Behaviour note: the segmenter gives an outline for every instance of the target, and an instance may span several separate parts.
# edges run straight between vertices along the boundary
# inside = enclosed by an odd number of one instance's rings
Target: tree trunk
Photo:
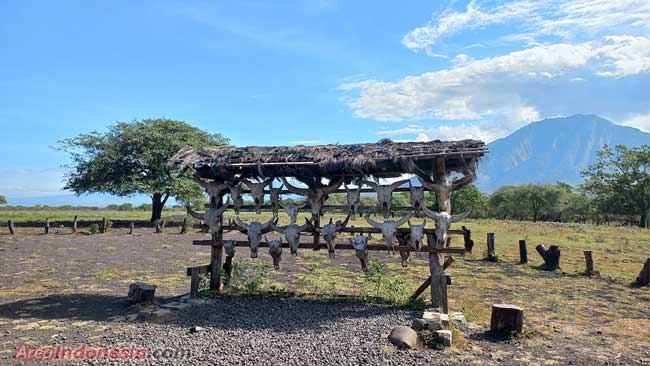
[[[169,193],[154,193],[152,196],[152,214],[150,222],[155,222],[156,220],[160,220],[162,213],[163,208],[169,196]]]

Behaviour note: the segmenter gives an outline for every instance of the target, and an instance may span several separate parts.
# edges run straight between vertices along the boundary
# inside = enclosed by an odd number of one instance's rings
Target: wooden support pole
[[[102,218],[102,221],[100,229],[100,233],[104,234],[105,233],[106,233],[108,229],[107,226],[107,220],[106,218]]]
[[[184,217],[183,220],[179,234],[186,234],[187,232],[187,228],[188,222],[187,217]]]
[[[536,248],[537,252],[538,252],[545,262],[544,269],[548,271],[553,271],[558,269],[560,264],[560,256],[561,252],[558,246],[552,244],[547,251],[543,244],[539,244]]]
[[[519,240],[519,244],[520,264],[524,264],[528,262],[527,253],[526,240]]]
[[[219,291],[221,290],[222,281],[221,280],[221,272],[223,257],[223,229],[221,228],[216,234],[213,240],[215,240],[215,244],[211,248],[210,275],[210,290]],[[220,227],[222,227],[223,219],[223,215],[217,219],[220,221]]]
[[[77,233],[78,229],[78,215],[75,215],[73,221],[72,227],[72,231],[73,233]]]
[[[163,221],[158,221],[156,224],[156,233],[162,234],[164,233],[164,229],[166,224],[166,220],[161,220]]]
[[[650,283],[650,258],[647,258],[642,269],[639,274],[639,275],[636,280],[637,285],[649,285]]]
[[[415,299],[419,297],[431,284],[431,277],[428,277],[416,290],[411,296],[410,299]],[[453,257],[449,256],[451,257],[447,257],[444,263],[443,268],[445,270],[455,261]]]
[[[226,256],[225,261],[223,265],[223,269],[225,274],[227,275],[229,279],[231,279],[233,266],[232,263],[233,257],[231,256]]]
[[[447,279],[444,273],[444,254],[436,253],[429,251],[429,264],[431,284],[431,307],[440,309],[444,313],[448,313],[447,283]],[[429,248],[438,248],[438,244],[436,239],[435,234],[427,234],[427,239]]]
[[[129,235],[133,235],[134,231],[134,227],[135,225],[133,221],[131,221],[129,225]]]
[[[585,261],[586,269],[585,274],[588,276],[599,276],[600,274],[599,272],[594,270],[594,264],[593,260],[592,251],[583,251],[583,253],[585,257]]]
[[[8,220],[8,228],[11,235],[15,235],[16,231],[15,229],[14,222],[13,220]]]
[[[321,234],[316,231],[314,231],[313,236],[313,250],[316,251],[320,250],[320,235]],[[313,223],[314,227],[320,228],[320,217],[314,217]]]
[[[44,233],[47,234],[49,234],[50,230],[50,223],[49,218],[46,218],[44,229]]]
[[[210,265],[202,265],[204,266],[188,267],[187,270],[187,275],[191,277],[191,281],[190,296],[195,299],[198,295],[200,281],[200,275],[207,275],[210,270]]]
[[[490,261],[495,261],[497,260],[495,248],[495,242],[494,233],[487,233],[487,259]]]
[[[461,227],[463,233],[465,250],[471,253],[474,245],[474,241],[471,238],[471,231],[470,229],[463,226]]]

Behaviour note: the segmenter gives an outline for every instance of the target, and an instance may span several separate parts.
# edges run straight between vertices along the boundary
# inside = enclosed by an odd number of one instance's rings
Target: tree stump
[[[647,258],[644,264],[643,268],[639,274],[639,275],[636,280],[637,285],[649,285],[650,283],[650,258]]]
[[[528,262],[527,253],[526,240],[519,240],[519,246],[520,260],[519,264],[524,264]]]
[[[179,234],[186,234],[187,232],[187,228],[188,222],[187,217],[184,217],[183,220]]]
[[[72,231],[73,233],[77,233],[78,229],[78,225],[77,220],[78,222],[78,217],[79,216],[75,215],[73,221],[72,227]]]
[[[13,220],[8,220],[8,223],[7,223],[9,231],[11,235],[15,235],[16,231],[15,229],[14,222]]]
[[[514,305],[504,304],[493,304],[492,309],[490,327],[490,332],[497,335],[502,335],[514,332],[515,333],[521,333],[523,329],[523,308]]]
[[[164,232],[164,229],[166,222],[165,220],[161,220],[163,221],[159,221],[156,223],[155,232],[161,234]]]
[[[129,235],[133,235],[134,231],[134,223],[135,222],[131,221],[129,227]]]
[[[464,226],[462,226],[464,240],[464,244],[465,250],[470,253],[471,253],[474,245],[474,241],[471,238],[471,230],[467,228]]]
[[[587,276],[597,276],[595,277],[601,276],[599,272],[594,270],[594,266],[592,254],[592,251],[583,251],[583,253],[585,257],[586,270],[585,272]]]
[[[551,245],[547,251],[543,244],[539,244],[536,248],[537,251],[543,259],[545,263],[543,268],[548,271],[553,271],[559,269],[560,265],[560,251],[559,247],[555,245]]]
[[[46,218],[44,229],[44,233],[47,234],[49,234],[50,230],[50,223],[49,218]]]
[[[496,261],[497,259],[495,249],[494,233],[487,233],[487,259],[490,261]]]
[[[133,283],[129,286],[129,293],[128,295],[130,304],[143,304],[152,303],[154,300],[154,298],[156,287],[155,285],[137,282]]]

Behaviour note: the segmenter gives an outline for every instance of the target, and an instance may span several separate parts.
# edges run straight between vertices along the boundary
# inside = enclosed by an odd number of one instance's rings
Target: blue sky
[[[595,113],[619,123],[650,131],[650,3],[646,1],[466,1],[393,2],[308,0],[304,1],[165,1],[57,2],[7,1],[0,3],[0,128],[3,138],[0,147],[0,193],[11,198],[70,194],[60,190],[67,156],[50,148],[58,140],[93,130],[101,130],[113,122],[158,117],[181,119],[206,130],[225,134],[236,145],[259,145],[370,142],[385,137],[404,140],[479,138],[490,141],[541,118],[579,113]]]

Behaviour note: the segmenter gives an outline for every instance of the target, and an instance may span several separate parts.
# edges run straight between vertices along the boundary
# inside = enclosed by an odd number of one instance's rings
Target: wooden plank
[[[427,238],[429,255],[429,264],[431,284],[431,307],[440,309],[444,313],[448,312],[447,280],[443,267],[444,267],[444,255],[440,253],[436,253],[433,249],[443,249],[437,247],[437,242],[434,234],[427,234]]]
[[[210,264],[206,264],[204,265],[192,267],[187,267],[186,270],[187,276],[190,276],[195,273],[200,275],[203,274],[208,274],[210,271]]]
[[[361,227],[347,226],[338,232],[345,233],[355,233],[360,234],[377,233],[381,233],[381,230],[373,227]],[[239,227],[235,225],[224,225],[223,228],[224,231],[240,231]],[[459,235],[463,235],[465,234],[463,230],[449,230],[447,234]],[[432,228],[425,228],[423,231],[424,234],[434,234],[436,229]],[[410,233],[410,228],[398,228],[396,233]],[[307,229],[301,232],[304,233],[313,233],[316,231],[311,229]]]
[[[411,296],[411,299],[415,299],[419,297],[431,284],[431,277],[427,277],[427,278],[416,290]],[[454,261],[455,261],[453,257],[447,257],[442,268],[446,270]],[[449,278],[448,285],[450,281],[450,279]]]

